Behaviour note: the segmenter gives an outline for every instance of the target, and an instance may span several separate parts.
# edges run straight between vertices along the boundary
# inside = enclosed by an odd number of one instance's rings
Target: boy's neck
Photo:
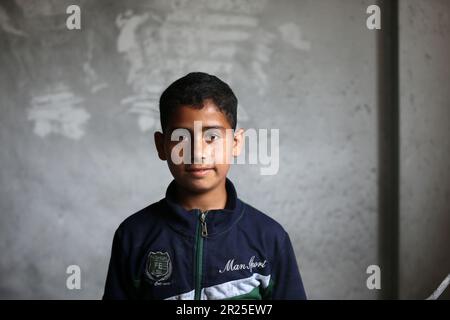
[[[179,203],[182,207],[188,211],[194,209],[199,209],[203,211],[217,209],[224,209],[226,204],[227,198],[225,180],[213,189],[203,193],[194,193],[182,188],[177,187],[177,199]]]

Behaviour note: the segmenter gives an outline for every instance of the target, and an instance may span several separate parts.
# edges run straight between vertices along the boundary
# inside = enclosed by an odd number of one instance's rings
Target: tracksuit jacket
[[[115,232],[103,299],[166,299],[170,300],[249,299],[307,299],[290,239],[285,230],[276,221],[239,199],[231,181],[226,179],[227,202],[224,209],[210,210],[203,212],[198,209],[186,210],[175,201],[176,183],[172,180],[167,189],[165,198],[141,210],[124,220]]]

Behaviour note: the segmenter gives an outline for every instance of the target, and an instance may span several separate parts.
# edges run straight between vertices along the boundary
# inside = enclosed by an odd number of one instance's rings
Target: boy
[[[282,227],[271,218],[239,199],[234,186],[227,176],[232,157],[237,157],[242,149],[244,135],[242,129],[236,130],[237,116],[237,99],[228,85],[216,77],[205,73],[190,73],[174,82],[161,95],[159,108],[162,132],[156,132],[154,137],[159,158],[167,162],[174,179],[168,186],[165,198],[139,211],[122,222],[114,236],[111,257],[103,299],[307,299],[289,237]]]

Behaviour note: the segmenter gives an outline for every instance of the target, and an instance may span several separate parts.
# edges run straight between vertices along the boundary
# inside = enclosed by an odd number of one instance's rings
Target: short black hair
[[[198,108],[203,108],[203,101],[209,98],[227,118],[232,129],[236,129],[237,119],[237,109],[238,101],[230,86],[215,76],[201,72],[191,72],[175,81],[167,87],[160,97],[159,105],[161,128],[164,131],[174,110],[178,107],[184,105],[189,105]]]

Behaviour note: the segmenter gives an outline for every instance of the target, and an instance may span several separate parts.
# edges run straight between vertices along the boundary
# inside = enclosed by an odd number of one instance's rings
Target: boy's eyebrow
[[[226,129],[225,127],[221,126],[205,126],[202,128],[206,130],[211,129]]]
[[[202,129],[203,131],[211,129],[219,129],[224,130],[228,129],[224,127],[219,125],[214,125],[210,126],[202,126]],[[167,131],[171,132],[177,129],[184,129],[190,131],[194,128],[186,127],[172,127]]]

